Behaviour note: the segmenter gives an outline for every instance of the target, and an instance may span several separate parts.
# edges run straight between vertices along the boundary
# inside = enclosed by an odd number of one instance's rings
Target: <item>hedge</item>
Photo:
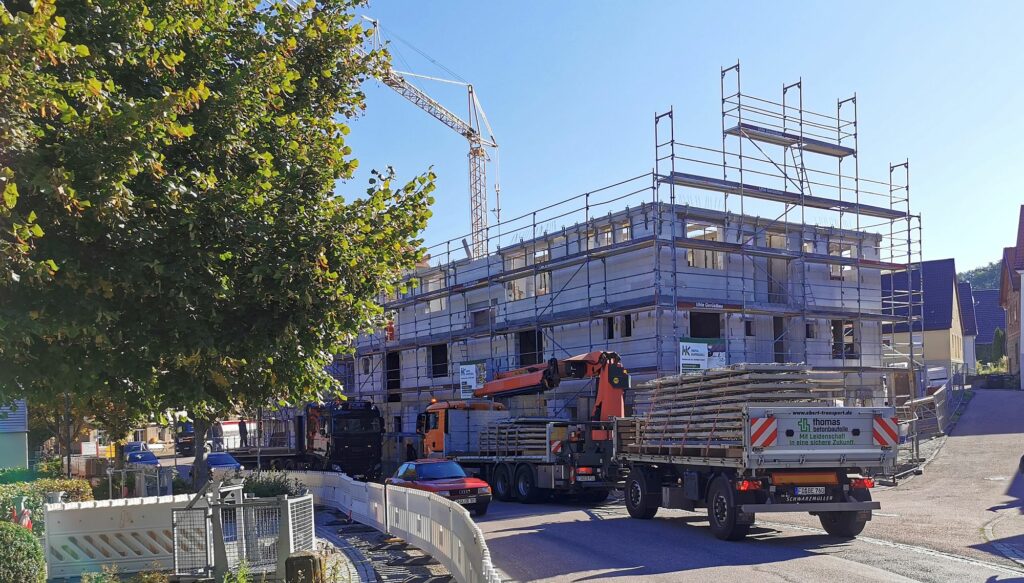
[[[0,510],[2,510],[4,519],[9,516],[10,512],[14,505],[14,497],[23,496],[27,498],[25,506],[32,511],[33,532],[41,535],[44,531],[44,520],[43,505],[47,502],[46,494],[50,492],[64,491],[66,494],[65,501],[72,502],[93,500],[92,490],[88,481],[79,479],[42,478],[33,481],[8,484],[0,484]]]
[[[39,539],[26,529],[17,524],[9,522],[0,522],[0,581],[7,582],[30,583],[45,583],[45,563],[43,550]]]

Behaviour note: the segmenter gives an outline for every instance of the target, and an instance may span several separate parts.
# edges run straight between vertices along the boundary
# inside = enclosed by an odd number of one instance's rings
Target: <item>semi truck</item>
[[[206,439],[206,448],[213,450],[221,449],[228,452],[246,468],[297,470],[301,469],[339,471],[358,479],[377,480],[381,478],[383,430],[383,418],[378,408],[368,401],[344,401],[326,404],[308,404],[301,408],[289,407],[262,413],[259,420],[226,420],[221,422],[222,436]],[[196,437],[189,424],[179,424],[176,449],[194,451]],[[246,423],[247,443],[242,443],[238,427],[239,423]]]
[[[496,499],[532,503],[549,497],[574,496],[585,502],[596,503],[606,499],[610,491],[621,484],[622,474],[613,454],[613,419],[624,414],[623,391],[630,387],[630,378],[618,355],[612,352],[597,351],[561,360],[552,359],[544,363],[500,373],[473,393],[474,399],[435,402],[418,419],[418,431],[423,437],[424,452],[429,457],[443,457],[458,461],[467,471],[489,481]],[[506,407],[492,399],[547,392],[558,386],[563,379],[590,379],[596,383],[596,400],[588,421],[577,421],[539,417],[514,417]]]
[[[614,458],[628,473],[624,487],[625,504],[631,518],[652,519],[660,508],[707,509],[711,531],[720,540],[740,540],[746,536],[758,513],[807,512],[818,517],[824,530],[835,536],[850,538],[859,535],[880,505],[870,497],[875,476],[892,474],[899,437],[898,421],[893,407],[856,407],[758,403],[769,400],[766,395],[752,396],[718,387],[688,403],[676,396],[672,410],[658,415],[658,400],[653,415],[619,418],[614,421]],[[697,428],[701,439],[680,439],[682,427]],[[708,412],[731,407],[736,416]],[[724,428],[723,438],[714,438],[715,430],[708,427]],[[667,431],[674,437],[667,439],[658,436]],[[799,393],[815,399],[821,395]]]

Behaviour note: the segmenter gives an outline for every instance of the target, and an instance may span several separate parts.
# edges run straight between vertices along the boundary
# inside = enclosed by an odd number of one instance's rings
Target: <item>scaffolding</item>
[[[677,140],[673,109],[654,115],[654,163],[652,171],[556,202],[488,227],[489,256],[469,257],[460,236],[429,247],[427,260],[410,275],[409,293],[381,299],[390,319],[382,331],[358,339],[350,394],[387,404],[395,433],[412,431],[411,413],[431,399],[460,398],[459,365],[479,364],[490,379],[494,372],[595,350],[618,351],[637,380],[680,372],[680,342],[703,342],[724,362],[803,362],[848,373],[848,401],[876,405],[917,396],[916,382],[903,383],[905,395],[887,373],[902,369],[916,379],[921,347],[914,338],[901,344],[894,341],[897,325],[918,328],[923,297],[920,278],[904,277],[906,284],[883,289],[882,277],[919,270],[921,259],[921,219],[910,210],[908,162],[890,165],[888,180],[870,180],[859,173],[857,97],[837,100],[834,115],[804,109],[802,80],[783,86],[779,101],[742,94],[739,63],[721,70],[721,147],[698,146]],[[548,413],[584,411],[588,387],[577,387],[546,397]],[[880,394],[869,387],[889,384]]]

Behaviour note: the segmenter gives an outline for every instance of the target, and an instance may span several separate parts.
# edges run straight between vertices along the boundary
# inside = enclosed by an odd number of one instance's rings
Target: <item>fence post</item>
[[[223,580],[228,571],[228,565],[223,525],[222,505],[218,502],[211,505],[211,537],[213,549],[214,561],[214,576],[217,581]]]
[[[288,499],[286,495],[281,495],[277,497],[279,510],[279,522],[277,548],[277,573],[282,580],[286,571],[286,561],[292,551],[291,546],[292,541],[291,524]]]

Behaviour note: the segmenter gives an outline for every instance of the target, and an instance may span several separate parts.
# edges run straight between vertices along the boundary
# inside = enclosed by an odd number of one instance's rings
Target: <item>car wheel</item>
[[[712,533],[721,540],[737,541],[746,537],[750,529],[750,524],[737,524],[738,507],[734,488],[728,478],[720,476],[713,480],[709,490],[707,501],[708,515]]]
[[[512,483],[510,471],[506,465],[498,465],[494,470],[492,477],[493,483],[492,485],[495,498],[501,501],[508,501],[512,499]]]
[[[517,500],[521,503],[528,504],[536,502],[540,495],[540,490],[536,485],[536,478],[532,467],[528,465],[521,465],[516,472],[514,493]]]
[[[638,468],[632,470],[625,485],[625,502],[627,510],[631,517],[639,519],[652,519],[656,514],[660,505],[655,499],[652,481],[649,474]]]

